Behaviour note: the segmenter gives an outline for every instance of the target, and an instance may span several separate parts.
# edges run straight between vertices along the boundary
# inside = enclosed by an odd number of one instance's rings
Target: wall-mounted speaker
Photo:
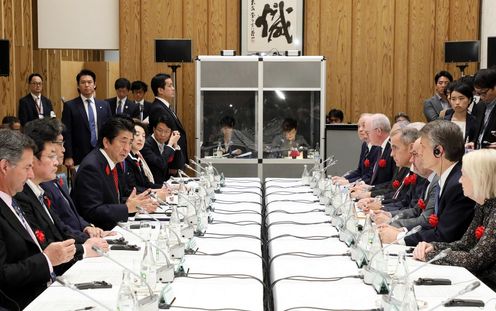
[[[487,54],[487,68],[492,68],[490,67],[496,66],[496,37],[488,37]]]
[[[0,76],[9,76],[10,59],[9,46],[9,40],[0,39]]]

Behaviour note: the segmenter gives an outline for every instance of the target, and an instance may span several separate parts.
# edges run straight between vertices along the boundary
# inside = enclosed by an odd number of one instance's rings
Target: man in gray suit
[[[382,212],[379,213],[376,218],[376,223],[382,223],[387,221],[392,216],[400,213],[400,218],[388,225],[381,225],[380,232],[381,239],[385,243],[390,243],[397,239],[398,233],[409,230],[418,225],[427,226],[429,217],[434,211],[436,190],[435,192],[435,187],[438,187],[438,182],[439,177],[431,170],[424,167],[422,160],[418,155],[418,152],[420,148],[420,138],[415,141],[411,155],[412,155],[412,163],[416,174],[429,180],[420,199],[417,199],[416,206],[411,208],[401,210],[393,211],[390,214]]]
[[[452,75],[447,71],[441,71],[436,74],[434,78],[435,86],[435,94],[424,102],[424,106],[423,110],[427,121],[428,122],[438,119],[441,111],[450,108],[450,106],[445,93],[445,90],[448,84],[453,81]]]

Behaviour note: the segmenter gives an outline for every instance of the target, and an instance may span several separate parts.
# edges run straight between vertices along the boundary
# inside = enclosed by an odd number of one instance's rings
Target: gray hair
[[[496,151],[491,149],[481,149],[465,154],[463,157],[462,165],[463,169],[463,173],[469,177],[473,184],[473,190],[476,197],[482,197],[486,199],[496,198],[496,176],[494,173],[496,169]]]
[[[389,133],[391,130],[391,125],[389,120],[388,117],[383,114],[377,113],[378,114],[373,114],[371,117],[371,123],[374,129],[376,128],[380,129],[385,132]]]
[[[16,164],[21,158],[24,150],[28,149],[36,151],[36,147],[32,139],[25,135],[17,131],[13,131],[9,129],[0,129],[0,160],[4,159],[8,161],[13,164]]]

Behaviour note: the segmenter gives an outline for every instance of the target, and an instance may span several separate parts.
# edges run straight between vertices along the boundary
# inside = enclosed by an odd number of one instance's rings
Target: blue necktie
[[[434,188],[433,190],[435,194],[435,207],[434,214],[438,215],[439,206],[440,196],[440,188],[439,183],[437,183],[432,187]]]
[[[21,222],[25,229],[28,230],[29,226],[25,218],[24,213],[20,208],[18,204],[15,199],[12,199],[12,206],[16,212],[18,216],[21,220]]]
[[[86,100],[86,101],[88,105],[88,113],[90,132],[90,143],[92,147],[96,147],[97,143],[97,137],[96,128],[95,117],[94,112],[92,108],[92,101],[89,99]]]

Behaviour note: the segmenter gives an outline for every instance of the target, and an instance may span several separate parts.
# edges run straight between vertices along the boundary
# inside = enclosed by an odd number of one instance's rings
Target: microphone
[[[245,153],[235,156],[237,157],[235,158],[240,158],[250,156],[252,155],[252,152],[250,151]]]
[[[174,230],[170,230],[175,236],[179,243],[175,245],[170,248],[172,258],[182,258],[184,255],[184,251],[185,247],[183,242],[182,244],[180,237]],[[138,210],[143,213],[150,217],[150,218],[158,223],[160,228],[161,223],[159,219],[149,213],[143,208],[139,206],[137,206]],[[179,214],[179,210],[178,212],[176,207],[176,210]],[[183,237],[185,237],[184,235],[183,233]]]
[[[158,279],[162,282],[168,283],[173,281],[175,276],[174,271],[174,265],[172,265],[169,259],[167,254],[159,247],[154,243],[145,239],[128,228],[122,223],[118,221],[117,226],[118,226],[127,232],[141,240],[141,241],[150,243],[150,245],[156,249],[165,257],[166,261],[166,266],[163,267],[157,271],[157,275]]]
[[[446,248],[430,260],[424,263],[408,273],[406,276],[408,276],[414,273],[431,263],[439,260],[445,257],[452,251],[451,248]]]
[[[467,303],[468,301],[461,300],[457,300],[453,299],[455,298],[462,295],[472,291],[479,287],[481,285],[480,281],[476,280],[469,284],[464,288],[454,295],[447,299],[430,309],[427,311],[431,311],[439,308],[439,307],[444,305],[449,306],[464,306],[463,302]],[[482,301],[476,300],[470,300],[471,303],[478,303],[478,305],[476,305],[470,304],[473,306],[477,306],[484,307],[484,303]]]
[[[188,160],[190,161],[190,163],[194,164],[197,168],[202,170],[205,171],[206,171],[206,168],[205,168],[200,164],[196,162],[192,159]]]
[[[201,175],[200,171],[199,171],[195,169],[191,166],[186,163],[185,162],[185,167],[191,170],[199,175]]]
[[[159,296],[155,294],[154,294],[152,289],[151,287],[146,280],[146,279],[137,273],[125,266],[118,261],[111,257],[102,250],[102,249],[95,245],[92,245],[92,249],[98,254],[104,257],[105,257],[111,261],[124,269],[139,279],[145,284],[149,292],[149,296],[147,296],[139,300],[138,303],[139,307],[143,307],[152,304],[157,304],[158,306]],[[107,309],[110,310],[112,309]]]
[[[68,282],[61,276],[57,276],[55,279],[56,281],[65,287],[77,292],[81,295],[89,299],[108,311],[112,311],[113,309],[106,306],[106,305],[92,297],[85,292],[79,289],[73,284]]]

